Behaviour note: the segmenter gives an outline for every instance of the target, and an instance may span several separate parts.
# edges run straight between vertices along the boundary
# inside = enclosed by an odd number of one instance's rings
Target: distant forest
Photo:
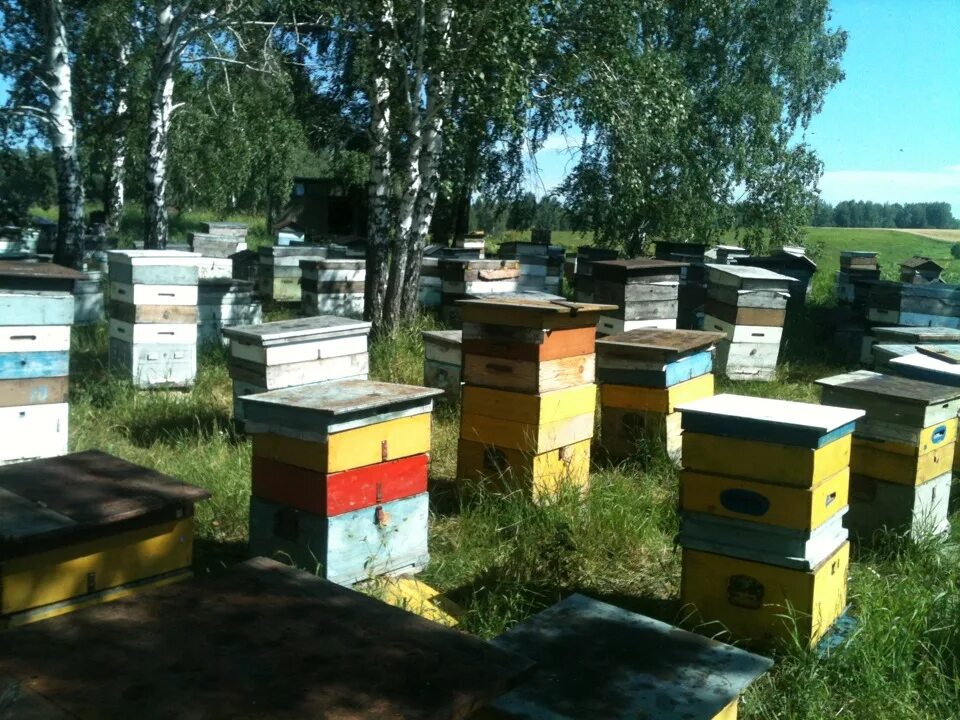
[[[945,202],[906,203],[908,204],[845,200],[834,206],[824,202],[818,202],[812,211],[811,225],[816,226],[864,228],[956,229],[960,227],[960,222],[953,217],[950,204]]]

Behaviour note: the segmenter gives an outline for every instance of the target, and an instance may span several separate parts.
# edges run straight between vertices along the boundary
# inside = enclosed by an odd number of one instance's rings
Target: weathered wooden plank
[[[960,364],[960,345],[916,345],[916,351],[922,355],[925,355],[939,361],[954,365]]]
[[[710,347],[723,338],[722,333],[687,330],[674,330],[640,329],[617,335],[610,336],[597,341],[598,362],[615,356],[633,358],[640,360],[672,360]]]
[[[593,383],[595,379],[595,354],[588,354],[541,362],[505,359],[465,353],[463,360],[463,380],[468,384],[534,394],[560,390],[587,383]]]
[[[723,332],[731,343],[768,344],[779,345],[783,334],[783,327],[734,325],[705,313],[704,320],[704,330]]]
[[[619,318],[627,321],[676,319],[678,312],[678,299],[659,301],[625,301],[618,310],[607,311],[606,316]]]
[[[240,381],[273,390],[316,383],[324,383],[336,380],[341,381],[361,376],[365,378],[369,372],[369,358],[366,352],[349,355],[275,365],[264,365],[236,358],[232,358],[228,371],[231,379]]]
[[[773,272],[764,268],[741,265],[722,265],[706,263],[708,283],[744,290],[774,290],[786,292],[793,279],[788,276]]]
[[[514,335],[514,328],[504,328],[505,332],[497,332],[498,326],[492,325],[482,325],[484,338],[480,339],[468,339],[463,342],[463,352],[476,355],[481,355],[521,361],[541,362],[594,353],[596,337],[595,329],[590,327],[545,331],[541,337],[541,342],[526,342],[509,339]]]
[[[597,327],[598,334],[610,335],[623,333],[641,329],[675,330],[677,323],[676,318],[668,319],[640,320],[626,320],[606,315],[602,315],[598,318]]]
[[[917,326],[944,326],[952,328],[960,328],[960,308],[956,308],[941,314],[919,313],[901,311],[900,316],[900,323],[904,325]]]
[[[156,323],[170,323],[193,324],[198,323],[198,313],[197,306],[155,305],[138,305],[128,302],[113,300],[109,303],[108,315],[112,318],[123,322],[136,324],[143,323],[151,324]]]
[[[370,323],[353,319],[326,315],[314,317],[277,321],[249,327],[231,329],[225,333],[232,341],[265,347],[293,342],[300,342],[356,335],[360,334],[365,335],[369,333]]]
[[[862,370],[819,379],[815,382],[832,397],[836,397],[839,392],[847,393],[849,397],[857,397],[860,402],[883,400],[907,406],[919,407],[923,413],[928,407],[945,405],[956,401],[960,396],[960,391],[945,386]],[[931,422],[922,422],[919,427],[925,427],[935,423]],[[948,416],[936,422],[940,422],[952,416]]]
[[[57,326],[72,325],[74,316],[74,299],[72,294],[59,292],[17,291],[0,289],[0,326],[13,325],[53,325]]]
[[[457,478],[485,483],[495,490],[520,492],[536,501],[548,501],[560,494],[572,491],[585,492],[589,486],[590,452],[590,439],[537,455],[509,448],[497,447],[488,442],[477,442],[461,439],[458,446]]]
[[[786,309],[789,298],[789,293],[781,290],[744,290],[733,287],[708,284],[706,292],[708,299],[713,299],[722,303],[740,308]]]
[[[941,360],[926,354],[912,353],[898,357],[890,358],[889,365],[891,372],[914,380],[933,383],[951,387],[960,387],[960,367],[955,364]]]
[[[425,359],[424,364],[424,375],[423,386],[443,389],[446,399],[451,402],[456,402],[460,399],[461,385],[461,364],[451,364]]]
[[[960,343],[960,329],[945,327],[891,327],[873,328],[873,332],[879,341],[884,342],[909,344],[932,343]]]
[[[109,325],[109,337],[136,344],[171,344],[186,345],[197,342],[197,324],[168,323],[156,324],[129,323],[111,318]]]
[[[689,380],[668,387],[660,388],[626,385],[604,384],[601,388],[601,402],[603,407],[614,407],[628,410],[667,413],[674,413],[680,405],[714,395],[714,378],[712,374],[704,374]]]
[[[309,316],[335,314],[353,316],[361,316],[364,310],[365,298],[363,293],[348,294],[343,293],[318,294],[307,290],[301,290],[301,302],[303,313]]]
[[[855,438],[850,463],[851,471],[857,474],[906,485],[916,486],[922,484],[951,470],[954,462],[955,441],[937,443],[927,451],[909,455],[884,448],[885,441],[876,442],[865,439]]]
[[[529,299],[516,299],[506,300],[490,298],[461,300],[458,304],[461,310],[464,322],[482,323],[533,328],[555,329],[594,326],[602,311],[616,309],[612,305]]]
[[[753,380],[771,380],[775,377],[780,348],[779,343],[756,343],[744,342],[732,343],[726,339],[717,344],[714,364],[715,372],[732,379]]]
[[[263,365],[278,365],[367,353],[368,344],[366,331],[357,334],[328,337],[322,334],[292,336],[288,338],[287,342],[264,345],[237,339],[237,333],[230,333],[234,338],[230,351],[232,357]]]
[[[653,258],[618,259],[594,261],[591,266],[594,280],[622,283],[641,282],[654,282],[658,280],[679,280],[682,269],[687,267],[687,263]]]
[[[43,404],[66,403],[68,399],[69,377],[65,375],[57,377],[44,378],[0,380],[0,407]]]
[[[0,326],[0,352],[50,352],[69,351],[71,330],[70,326],[36,325],[38,326]]]
[[[782,327],[785,321],[786,315],[786,309],[777,309],[753,307],[739,307],[721,302],[713,298],[707,298],[704,309],[705,313],[717,319],[732,325],[774,326]]]
[[[597,382],[605,384],[626,385],[635,385],[656,388],[668,388],[713,372],[713,357],[711,352],[705,351],[686,356],[670,363],[650,363],[651,368],[641,367],[637,361],[614,358],[603,359],[598,354]]]
[[[54,378],[69,375],[69,351],[18,352],[0,352],[0,380],[28,380],[36,378]]]
[[[201,259],[198,255],[191,266],[177,265],[131,265],[111,263],[109,272],[110,282],[131,285],[141,284],[174,286],[197,285],[199,278],[199,266]]]

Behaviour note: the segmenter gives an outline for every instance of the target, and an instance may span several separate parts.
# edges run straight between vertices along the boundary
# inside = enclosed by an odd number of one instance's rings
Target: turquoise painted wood
[[[0,290],[0,325],[9,326],[64,325],[72,325],[74,318],[74,297],[71,293]]]
[[[109,263],[109,277],[111,281],[128,284],[179,285],[198,285],[199,270],[196,265],[192,266],[174,265],[141,266],[118,263]]]
[[[348,585],[376,576],[394,573],[413,573],[423,568],[428,560],[428,526],[429,494],[422,493],[414,496],[328,518],[318,516],[255,497],[251,499],[250,526],[250,553],[254,556],[274,557],[291,563],[339,584]]]
[[[960,328],[960,316],[937,315],[909,312],[900,312],[900,324],[908,326],[944,327],[955,328]]]
[[[601,368],[597,368],[597,382],[614,384],[664,388],[669,387],[712,372],[713,368],[713,354],[709,351],[702,351],[664,365],[663,370],[632,370]]]
[[[26,352],[0,353],[0,380],[60,377],[69,375],[69,351],[42,351],[40,352]]]

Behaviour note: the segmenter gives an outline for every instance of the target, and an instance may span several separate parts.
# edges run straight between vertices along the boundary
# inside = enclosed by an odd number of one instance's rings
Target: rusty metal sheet
[[[676,357],[698,351],[710,347],[726,337],[725,333],[690,330],[637,329],[596,340],[596,347],[598,354],[605,353],[618,356],[644,358],[667,358]]]
[[[361,594],[260,557],[233,567],[217,579],[183,583],[135,595],[4,633],[0,649],[0,675],[8,675],[21,686],[80,720],[130,717],[163,719],[183,717],[214,719],[354,720],[376,718],[403,720],[460,720],[507,690],[532,663],[521,656]]]
[[[99,451],[88,451],[0,467],[0,492],[19,498],[19,502],[4,502],[0,497],[0,560],[54,542],[63,537],[75,537],[82,532],[99,530],[179,507],[189,507],[193,502],[211,497],[207,491]]]
[[[63,280],[79,280],[87,278],[85,274],[74,269],[52,263],[26,263],[10,261],[0,261],[0,278],[6,277]]]

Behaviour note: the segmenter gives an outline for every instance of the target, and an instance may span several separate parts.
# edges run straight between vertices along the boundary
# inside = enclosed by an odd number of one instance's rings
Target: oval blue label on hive
[[[944,440],[947,434],[947,430],[946,425],[941,425],[935,429],[932,435],[932,440],[933,444],[938,444]]]
[[[765,515],[770,509],[770,500],[762,494],[748,490],[735,488],[724,490],[720,495],[720,502],[723,508],[731,512],[758,517]]]

